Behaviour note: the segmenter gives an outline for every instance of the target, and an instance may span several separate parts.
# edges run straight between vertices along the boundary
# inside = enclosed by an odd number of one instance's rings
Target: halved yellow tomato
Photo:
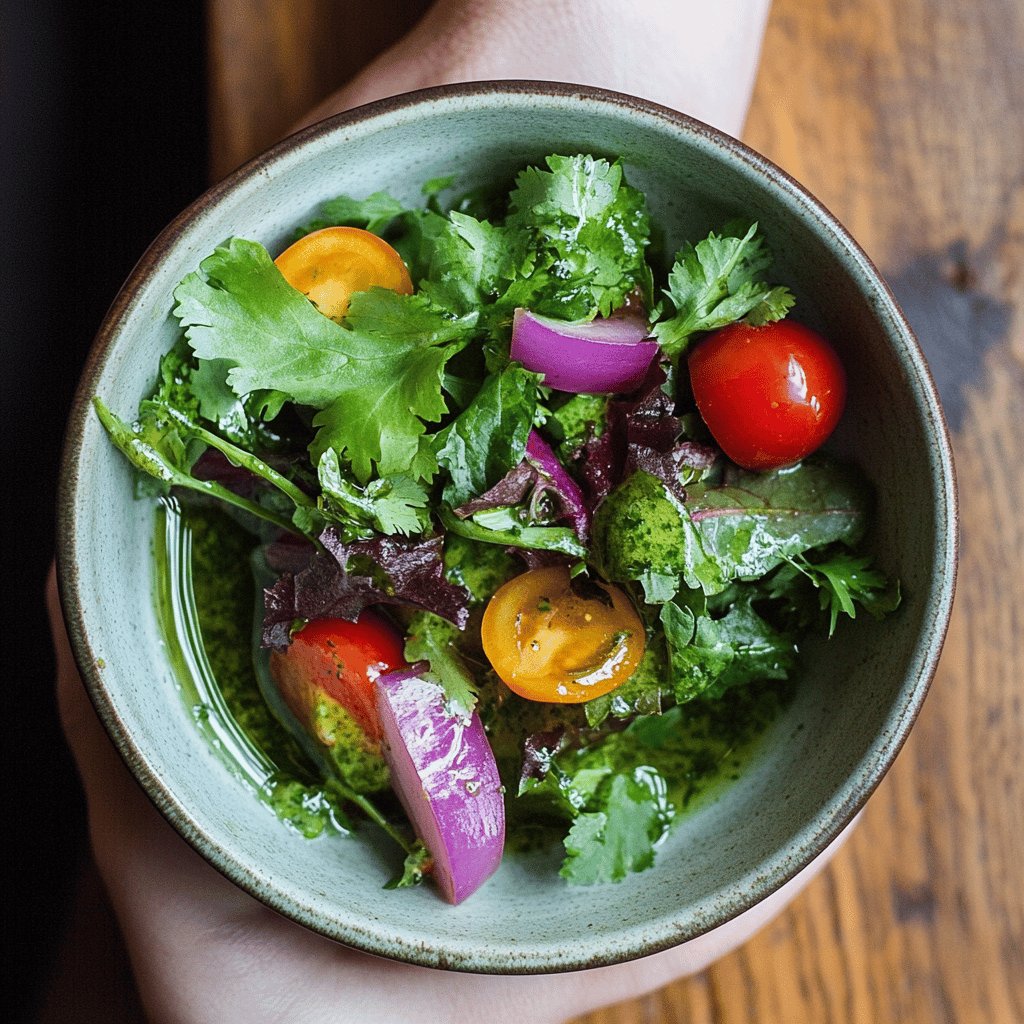
[[[557,703],[580,703],[608,693],[629,678],[637,668],[645,650],[645,632],[638,614],[626,594],[615,586],[593,581],[572,581],[567,568],[555,567],[531,570],[505,583],[490,600],[482,621],[482,642],[484,651],[499,677],[512,691],[529,700]]]
[[[278,256],[275,263],[289,284],[306,295],[324,315],[338,321],[346,315],[352,294],[375,287],[387,288],[402,294],[412,294],[413,288],[409,272],[397,251],[381,238],[366,230],[350,227],[330,227],[310,233],[297,241]]]

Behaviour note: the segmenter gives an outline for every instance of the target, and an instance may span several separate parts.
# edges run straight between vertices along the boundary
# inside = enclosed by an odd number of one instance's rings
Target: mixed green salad
[[[138,493],[170,500],[195,532],[201,627],[240,717],[279,765],[271,786],[280,817],[305,834],[354,828],[360,814],[376,822],[405,849],[401,886],[431,875],[451,903],[469,896],[497,867],[505,844],[563,843],[562,876],[576,884],[616,881],[648,867],[682,808],[713,779],[734,774],[743,750],[784,702],[808,631],[831,635],[842,616],[887,614],[898,605],[898,589],[860,548],[869,520],[870,490],[858,471],[817,451],[842,415],[846,376],[829,342],[790,316],[794,296],[770,280],[771,256],[756,224],[733,222],[676,252],[664,281],[650,257],[651,222],[644,194],[627,184],[620,161],[556,155],[519,173],[510,194],[456,194],[452,178],[426,183],[422,205],[411,207],[384,193],[328,201],[276,259],[258,242],[234,237],[211,254],[173,292],[182,338],[160,363],[155,386],[130,424],[93,400],[110,438],[138,470]],[[202,604],[233,607],[244,623],[233,631]],[[249,647],[253,579],[259,596],[257,643]]]

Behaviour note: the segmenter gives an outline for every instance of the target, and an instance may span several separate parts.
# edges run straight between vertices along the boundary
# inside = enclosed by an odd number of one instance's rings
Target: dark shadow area
[[[106,5],[39,0],[31,4],[5,4],[0,39],[0,223],[6,250],[0,282],[0,336],[3,340],[4,563],[7,640],[3,648],[7,719],[5,742],[7,809],[5,855],[9,950],[4,970],[12,985],[4,1016],[10,1021],[31,1020],[52,965],[85,854],[84,813],[77,781],[60,732],[53,701],[52,655],[41,595],[53,548],[56,477],[65,419],[81,366],[102,316],[131,267],[160,228],[205,187],[206,125],[203,4],[199,3]]]
[[[983,371],[985,351],[1005,338],[1010,325],[1012,306],[989,293],[985,286],[985,270],[994,259],[1001,239],[992,239],[976,252],[969,251],[966,243],[958,242],[943,252],[925,253],[887,274],[887,279],[917,336],[931,369],[951,432],[959,430],[965,412],[968,388],[979,383]]]

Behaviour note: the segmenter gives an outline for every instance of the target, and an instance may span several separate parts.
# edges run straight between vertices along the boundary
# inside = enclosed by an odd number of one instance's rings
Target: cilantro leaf
[[[564,841],[567,856],[559,872],[572,884],[585,885],[623,880],[628,873],[642,871],[653,865],[656,845],[664,836],[672,815],[664,779],[652,768],[640,765],[630,774],[614,774],[605,786],[599,801],[600,810],[588,810],[577,817]]]
[[[380,235],[398,218],[407,212],[405,205],[386,192],[378,191],[361,200],[344,195],[328,200],[321,205],[319,217],[297,229],[296,236],[301,237],[314,231],[333,226],[356,226]]]
[[[834,634],[840,614],[846,614],[852,619],[856,617],[856,607],[858,603],[877,619],[897,609],[901,599],[898,580],[889,581],[883,573],[871,567],[871,556],[858,556],[850,552],[838,551],[825,560],[812,563],[803,558],[795,558],[793,563],[818,591],[821,609],[829,612],[829,637]]]
[[[321,457],[318,466],[319,481],[323,494],[321,508],[325,515],[342,523],[353,522],[357,527],[368,527],[388,535],[399,534],[406,535],[424,533],[430,528],[430,517],[427,509],[429,497],[423,485],[408,476],[372,479],[365,487],[359,487],[345,475],[336,452],[329,448]]]
[[[650,223],[644,195],[624,183],[622,163],[580,155],[547,157],[547,171],[532,166],[520,173],[510,197],[510,212],[505,227],[527,232],[534,257],[526,272],[519,272],[520,285],[498,301],[507,306],[525,306],[540,313],[570,320],[606,315],[621,305],[631,291],[646,284],[650,275],[643,255],[649,239]]]
[[[423,660],[429,662],[429,671],[423,676],[439,684],[444,691],[447,709],[452,713],[467,719],[473,712],[477,701],[476,682],[454,644],[460,631],[451,623],[429,612],[418,612],[412,616],[407,629],[407,636],[404,653],[406,660],[412,663]]]
[[[316,460],[329,447],[348,458],[360,483],[370,479],[374,465],[382,477],[410,471],[420,451],[419,438],[424,431],[423,421],[438,421],[446,409],[439,385],[446,361],[468,340],[477,318],[474,314],[454,319],[431,306],[424,298],[378,289],[353,295],[345,327],[332,322],[286,282],[261,244],[234,238],[202,262],[201,272],[188,275],[175,291],[175,311],[197,356],[230,362],[226,381],[239,397],[261,389],[283,392],[295,402],[322,410],[313,422],[320,429],[311,451]]]
[[[771,259],[762,240],[756,236],[756,222],[741,236],[711,234],[696,245],[687,244],[677,255],[665,292],[675,309],[674,316],[655,325],[653,332],[665,351],[674,358],[685,350],[693,333],[720,328],[748,316],[752,323],[761,324],[784,317],[795,301],[786,287],[771,287],[760,280],[760,274],[770,265]]]

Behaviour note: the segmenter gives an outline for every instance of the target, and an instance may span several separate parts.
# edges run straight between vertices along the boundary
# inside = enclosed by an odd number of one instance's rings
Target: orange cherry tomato
[[[589,595],[579,583],[574,590],[567,568],[553,567],[531,570],[505,583],[492,597],[483,616],[481,636],[484,651],[499,677],[514,693],[531,700],[555,703],[579,703],[606,694],[629,678],[638,666],[645,650],[645,634],[642,622],[628,597],[619,588],[602,583],[587,583]]]
[[[413,294],[412,282],[401,256],[386,242],[369,231],[351,227],[331,227],[310,233],[296,242],[278,256],[275,263],[289,284],[306,295],[324,315],[338,321],[346,315],[352,294],[375,287],[387,288],[402,294]]]

